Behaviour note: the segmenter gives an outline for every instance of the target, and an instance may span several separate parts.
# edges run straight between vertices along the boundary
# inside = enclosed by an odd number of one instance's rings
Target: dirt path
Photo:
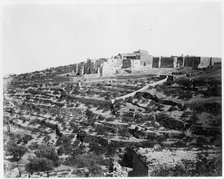
[[[111,100],[112,103],[114,103],[116,99],[117,100],[121,99],[125,100],[126,98],[134,96],[137,92],[142,92],[146,90],[150,87],[155,87],[156,85],[160,85],[167,81],[167,77],[168,78],[167,76],[165,79],[155,82],[151,84],[149,84],[138,90],[123,96],[119,97],[116,98]]]

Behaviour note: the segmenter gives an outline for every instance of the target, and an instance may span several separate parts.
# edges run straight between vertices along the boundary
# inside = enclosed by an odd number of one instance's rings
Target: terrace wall
[[[96,78],[100,77],[100,74],[86,74],[85,73],[84,78],[88,80],[89,79]]]

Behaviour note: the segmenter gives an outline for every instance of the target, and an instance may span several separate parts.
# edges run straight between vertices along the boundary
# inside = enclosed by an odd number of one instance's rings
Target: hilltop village
[[[49,177],[116,177],[139,176],[222,176],[222,107],[221,58],[209,57],[186,56],[154,57],[144,50],[139,50],[132,53],[121,53],[111,58],[89,59],[85,62],[63,66],[49,68],[44,70],[10,76],[4,79],[3,103],[4,165],[4,177],[38,178]]]
[[[120,73],[125,71],[130,73],[134,71],[143,71],[147,70],[149,71],[155,69],[166,69],[190,67],[191,68],[205,68],[213,66],[221,66],[221,58],[215,57],[186,56],[176,56],[166,57],[162,56],[158,57],[151,56],[146,50],[139,50],[132,53],[120,53],[117,55],[110,58],[89,59],[85,62],[81,62],[77,64],[72,65],[72,72],[63,74],[64,75],[59,75],[57,79],[64,81],[71,81],[76,80],[72,77],[83,76],[89,79],[103,77],[112,76]]]

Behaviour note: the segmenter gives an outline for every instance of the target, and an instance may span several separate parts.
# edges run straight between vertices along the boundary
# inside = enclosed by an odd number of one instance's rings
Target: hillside
[[[221,69],[211,68],[202,70],[196,69],[182,69],[167,71],[149,71],[121,74],[109,79],[103,78],[93,81],[83,81],[79,83],[53,81],[57,75],[71,72],[73,67],[70,65],[26,74],[17,75],[10,80],[4,92],[4,114],[3,118],[4,126],[4,171],[5,177],[93,177],[103,177],[150,176],[221,176],[222,135],[221,96]],[[37,162],[39,167],[34,167]],[[145,171],[141,174],[140,170]]]

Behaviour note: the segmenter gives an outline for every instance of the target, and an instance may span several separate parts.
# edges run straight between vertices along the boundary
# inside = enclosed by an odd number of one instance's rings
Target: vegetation
[[[98,155],[94,153],[88,153],[90,154],[85,153],[83,154],[77,155],[74,159],[70,165],[74,166],[76,168],[87,168],[89,172],[93,176],[101,176],[103,175],[102,170],[100,167],[100,165],[108,165],[108,161],[107,161],[101,157],[103,156]]]
[[[46,158],[41,158],[35,157],[31,159],[30,159],[29,163],[25,165],[26,171],[27,171],[32,174],[34,173],[32,172],[47,172],[47,173],[52,170],[54,169],[54,165],[52,161]]]
[[[28,150],[25,146],[19,145],[18,145],[13,141],[9,141],[6,146],[6,150],[9,155],[13,155],[13,160],[17,161],[21,159],[21,158]]]
[[[59,158],[54,147],[53,146],[45,145],[39,145],[37,149],[37,151],[35,151],[35,155],[40,158],[45,158],[52,161],[54,166],[57,167],[55,166],[59,166],[60,162]]]
[[[206,155],[200,154],[199,155],[198,153],[196,162],[183,160],[181,160],[183,161],[178,163],[173,167],[166,165],[162,165],[156,168],[151,174],[151,176],[192,176],[190,177],[197,176],[221,176],[222,174],[222,164],[221,159],[207,159]]]
[[[61,74],[72,69],[63,67],[56,69],[49,69],[45,71],[16,75],[6,93],[4,101],[4,133],[5,165],[11,170],[16,163],[18,169],[23,168],[18,163],[26,164],[26,170],[31,174],[40,176],[44,172],[48,173],[50,177],[67,177],[71,174],[82,177],[103,176],[103,171],[107,176],[128,175],[124,166],[135,167],[132,160],[132,151],[127,148],[135,148],[136,154],[141,155],[142,162],[150,168],[150,175],[155,176],[221,176],[221,163],[220,150],[222,142],[221,129],[222,119],[221,112],[221,103],[217,100],[220,96],[221,83],[214,78],[214,82],[208,78],[193,80],[190,72],[186,79],[176,79],[175,83],[166,83],[149,88],[143,92],[139,92],[133,97],[111,101],[111,99],[125,95],[141,88],[145,85],[163,79],[165,75],[159,77],[150,75],[142,75],[140,80],[136,75],[126,76],[119,76],[112,82],[105,82],[89,83],[83,82],[80,90],[79,85],[59,81],[65,79],[54,79],[55,75]],[[163,157],[153,154],[157,152],[161,153],[165,155],[171,153],[175,160],[164,166]],[[181,160],[182,156],[175,158],[179,152],[189,152],[185,160]],[[195,158],[195,152],[201,153],[208,152],[209,156],[202,154]],[[58,169],[59,164],[63,164],[64,171]],[[10,124],[10,132],[7,132],[7,124]],[[67,170],[73,169],[72,173]]]

